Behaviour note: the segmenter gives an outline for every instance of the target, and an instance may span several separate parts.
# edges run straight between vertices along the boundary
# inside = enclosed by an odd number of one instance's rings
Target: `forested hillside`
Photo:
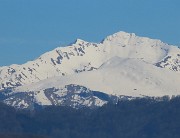
[[[12,138],[16,137],[21,138],[74,138],[138,138],[180,138],[180,97],[176,97],[169,100],[168,96],[160,99],[148,99],[150,98],[137,99],[129,101],[119,101],[117,105],[109,104],[97,109],[79,109],[79,110],[67,107],[52,106],[46,107],[42,109],[30,110],[32,111],[24,110],[17,110],[2,103],[0,105],[0,138]]]

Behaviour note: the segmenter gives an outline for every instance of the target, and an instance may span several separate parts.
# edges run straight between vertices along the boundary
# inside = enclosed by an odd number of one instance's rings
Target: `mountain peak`
[[[137,36],[134,34],[136,33],[130,33],[122,31],[118,31],[120,32],[115,33],[109,36],[113,37],[124,38],[128,37],[126,38],[128,38]]]
[[[113,35],[120,36],[136,36],[135,33],[130,33],[122,31],[120,31],[118,32],[113,34]]]
[[[74,44],[82,44],[86,42],[86,41],[83,40],[78,38],[78,39],[75,40]]]
[[[132,38],[135,38],[136,37],[135,33],[129,33],[122,31],[115,33],[106,37],[102,42],[103,43],[107,41],[109,42],[110,41],[115,41],[113,40],[117,41],[115,40],[121,41],[128,40]]]

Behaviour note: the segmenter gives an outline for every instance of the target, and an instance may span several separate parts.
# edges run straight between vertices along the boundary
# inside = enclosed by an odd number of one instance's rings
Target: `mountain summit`
[[[4,91],[10,88],[12,92],[31,92],[35,92],[36,101],[42,104],[52,104],[53,99],[49,100],[49,96],[53,93],[48,89],[53,87],[53,92],[58,91],[66,87],[66,91],[73,86],[78,88],[78,94],[82,88],[83,89],[88,88],[88,93],[91,89],[91,101],[94,97],[96,100],[98,96],[94,96],[94,91],[104,92],[105,94],[112,95],[141,96],[141,95],[152,96],[174,95],[178,95],[180,91],[179,81],[180,83],[180,48],[164,43],[159,40],[136,36],[134,33],[119,32],[105,38],[101,43],[92,43],[79,39],[78,39],[72,44],[66,47],[59,47],[42,55],[33,61],[30,61],[22,65],[15,65],[0,67],[0,90]],[[99,98],[99,105],[106,102],[100,100]],[[74,93],[77,89],[73,88]]]

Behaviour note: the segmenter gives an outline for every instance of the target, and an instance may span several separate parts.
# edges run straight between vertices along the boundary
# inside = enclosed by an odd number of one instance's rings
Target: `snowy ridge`
[[[103,105],[109,102],[116,104],[117,102],[120,97],[115,96],[113,95],[109,95],[101,92],[95,91],[90,90],[83,86],[70,84],[58,89],[56,88],[48,88],[40,91],[22,92],[12,92],[8,93],[6,92],[0,93],[4,96],[3,98],[3,102],[11,106],[22,109],[27,108],[32,109],[37,107],[35,106],[45,106],[52,105],[69,106],[75,108],[80,108],[84,107],[95,108]],[[132,97],[129,97],[121,96],[121,99],[127,99]]]
[[[156,63],[157,66],[162,68],[166,68],[172,70],[173,71],[180,72],[180,54],[178,53],[174,54],[173,52],[173,55],[170,55],[170,54],[164,58],[160,62]]]
[[[87,61],[82,58],[81,57],[85,54],[83,50],[85,46],[81,46],[82,42],[80,44],[78,40],[76,43],[71,46],[64,48],[57,48],[54,50],[46,53],[41,56],[37,59],[33,61],[28,62],[22,65],[14,65],[7,67],[2,67],[0,71],[0,75],[1,89],[3,89],[7,87],[14,87],[26,84],[37,82],[41,80],[56,76],[63,76],[68,74],[72,74],[78,72],[86,70],[92,70],[96,68],[90,64],[92,63]],[[83,43],[87,48],[92,44],[84,42]],[[89,51],[95,52],[96,49],[93,49],[94,45],[90,49],[89,47]],[[86,54],[86,57],[83,58],[88,58],[89,54]],[[96,63],[97,62],[93,62],[97,67]]]

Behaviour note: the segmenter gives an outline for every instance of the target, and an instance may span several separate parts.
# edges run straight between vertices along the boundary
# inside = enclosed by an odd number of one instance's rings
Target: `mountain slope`
[[[6,92],[2,92],[3,97],[2,100],[5,103],[11,106],[13,106],[20,109],[27,108],[32,109],[38,107],[38,106],[51,105],[69,106],[75,108],[80,108],[84,107],[95,108],[103,105],[109,102],[113,103],[117,103],[119,97],[113,95],[109,95],[101,92],[95,91],[90,90],[83,86],[70,84],[60,88],[55,88],[53,87],[38,91],[22,92],[12,92],[8,93]],[[123,98],[131,98],[129,97],[120,97]]]
[[[114,57],[103,64],[99,69],[94,71],[84,72],[77,74],[62,77],[58,77],[50,78],[46,80],[36,83],[16,88],[16,91],[38,91],[53,87],[58,88],[62,87],[69,84],[75,84],[84,86],[93,90],[101,91],[109,94],[120,95],[134,96],[138,97],[142,95],[151,96],[175,95],[179,95],[180,86],[179,84],[180,80],[180,74],[175,72],[160,68],[149,63],[136,59],[130,59],[124,58]]]

